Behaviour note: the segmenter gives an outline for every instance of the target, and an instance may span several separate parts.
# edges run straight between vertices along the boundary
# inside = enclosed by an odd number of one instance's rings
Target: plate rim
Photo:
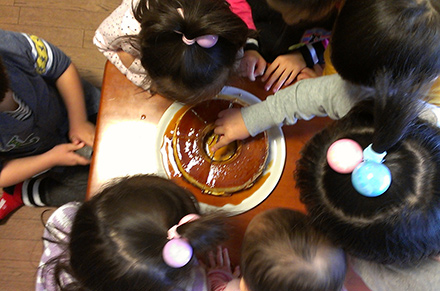
[[[254,208],[264,201],[273,191],[281,178],[285,166],[286,156],[286,145],[284,135],[281,127],[272,127],[266,131],[269,138],[269,157],[266,163],[271,164],[270,168],[266,167],[262,175],[270,173],[268,179],[250,196],[246,198],[236,205],[228,203],[220,207],[208,204],[203,202],[199,202],[201,211],[203,213],[219,210],[226,211],[231,217],[248,211]],[[163,136],[170,121],[181,108],[186,105],[179,102],[173,102],[164,113],[158,123],[157,127],[156,144],[158,149],[156,154],[158,175],[170,179],[163,164],[161,149],[163,145]],[[218,95],[227,95],[236,97],[251,105],[262,101],[257,97],[249,92],[239,88],[231,86],[225,86]]]

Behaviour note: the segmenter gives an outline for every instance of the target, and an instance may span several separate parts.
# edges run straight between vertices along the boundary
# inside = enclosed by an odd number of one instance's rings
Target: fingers
[[[68,147],[67,145],[69,151],[75,151],[85,146],[85,143],[80,141],[75,141],[77,142],[73,142],[69,144],[68,143]]]
[[[231,264],[228,250],[227,248],[223,248],[222,252],[224,265],[226,266],[230,266]]]
[[[218,246],[217,249],[218,249],[217,252],[217,265],[220,266],[224,266],[224,263],[222,251],[222,247],[220,246]]]
[[[227,145],[231,142],[233,141],[227,138],[223,135],[221,135],[217,143],[211,147],[211,151],[214,152]]]
[[[252,63],[248,62],[246,66],[246,74],[250,81],[255,81],[256,77],[255,79],[255,67],[256,63]]]
[[[236,266],[233,273],[233,277],[238,278],[240,276],[241,272],[240,267],[238,266]]]
[[[208,260],[211,268],[215,267],[216,265],[214,254],[211,250],[208,254]]]

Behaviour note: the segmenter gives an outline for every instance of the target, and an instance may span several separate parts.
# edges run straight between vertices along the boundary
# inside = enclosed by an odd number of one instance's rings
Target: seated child
[[[214,270],[209,271],[208,275],[212,290],[225,290],[258,291],[277,290],[340,291],[343,287],[347,266],[344,252],[329,241],[325,235],[313,227],[309,217],[304,214],[294,210],[282,208],[276,208],[262,212],[253,218],[246,229],[241,250],[241,261],[240,265],[242,272],[242,279],[234,279],[230,271],[229,259],[226,253],[217,254],[217,263],[211,255],[210,265]],[[220,266],[224,267],[221,271]]]
[[[0,188],[5,189],[0,199],[0,221],[14,210],[24,204],[35,206],[59,206],[70,201],[83,201],[86,194],[90,159],[79,155],[76,151],[86,146],[93,146],[95,131],[94,121],[99,108],[100,91],[89,83],[81,80],[75,67],[68,56],[55,46],[37,36],[0,29]]]
[[[100,25],[95,34],[94,43],[105,56],[131,81],[136,85],[171,99],[186,103],[192,103],[214,97],[226,83],[231,75],[235,73],[249,32],[245,23],[235,14],[230,10],[227,2],[223,0],[195,0],[189,1],[167,0],[154,1],[144,0],[123,0],[122,4]]]
[[[390,0],[385,2],[381,0],[363,1],[349,0],[345,4],[336,22],[331,41],[333,47],[332,56],[336,70],[342,73],[300,81],[287,88],[281,90],[264,101],[241,109],[230,109],[219,113],[219,118],[216,122],[215,133],[222,136],[213,148],[215,150],[235,140],[253,136],[273,126],[295,124],[299,118],[307,120],[317,116],[328,116],[333,119],[341,118],[358,102],[374,94],[374,76],[384,70],[396,77],[412,74],[412,79],[425,84],[427,91],[440,74],[440,59],[438,55],[440,51],[440,7],[429,0],[412,1]],[[346,29],[350,30],[350,38],[343,33]],[[420,95],[430,99],[432,93]],[[345,30],[338,30],[337,27],[345,27]],[[380,17],[375,15],[380,11]],[[380,10],[382,6],[387,10]],[[356,35],[363,35],[359,39]]]
[[[37,290],[58,290],[62,288],[72,290],[140,290],[144,291],[173,290],[207,291],[206,276],[196,257],[205,253],[227,238],[225,218],[218,214],[201,214],[198,202],[191,193],[175,184],[170,180],[150,175],[137,175],[116,180],[91,199],[83,203],[69,203],[56,210],[48,220],[44,236],[44,249],[37,277]]]
[[[302,150],[295,175],[301,198],[311,216],[319,219],[313,220],[315,227],[325,232],[333,242],[341,246],[353,259],[354,268],[371,290],[438,290],[440,286],[440,263],[434,259],[440,254],[440,183],[438,179],[440,165],[440,129],[418,117],[421,108],[419,100],[421,92],[417,81],[406,79],[398,80],[387,74],[377,76],[380,80],[375,98],[359,103],[343,118],[330,125],[311,139]]]

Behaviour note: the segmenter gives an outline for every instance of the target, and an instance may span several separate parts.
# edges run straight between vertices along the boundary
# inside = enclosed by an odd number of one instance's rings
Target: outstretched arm
[[[347,113],[356,102],[364,98],[361,92],[352,94],[354,89],[361,89],[356,87],[351,88],[349,84],[342,79],[339,75],[333,75],[318,78],[303,80],[279,91],[275,94],[267,97],[265,101],[241,108],[241,110],[233,109],[228,109],[219,113],[219,118],[216,122],[215,133],[221,135],[219,142],[212,148],[215,150],[235,140],[257,135],[257,134],[274,126],[291,125],[296,123],[298,119],[308,120],[316,116],[328,116],[333,119],[338,119]]]

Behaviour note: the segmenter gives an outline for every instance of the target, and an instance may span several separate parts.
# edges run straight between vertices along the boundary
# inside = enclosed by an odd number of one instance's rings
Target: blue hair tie
[[[348,139],[343,139],[335,142],[330,146],[327,155],[327,160],[330,167],[337,172],[344,174],[352,172],[351,179],[353,186],[359,194],[369,197],[376,197],[384,193],[389,187],[391,183],[391,173],[387,166],[382,162],[387,153],[388,152],[378,153],[373,150],[371,144],[361,152],[361,148],[355,141]]]

